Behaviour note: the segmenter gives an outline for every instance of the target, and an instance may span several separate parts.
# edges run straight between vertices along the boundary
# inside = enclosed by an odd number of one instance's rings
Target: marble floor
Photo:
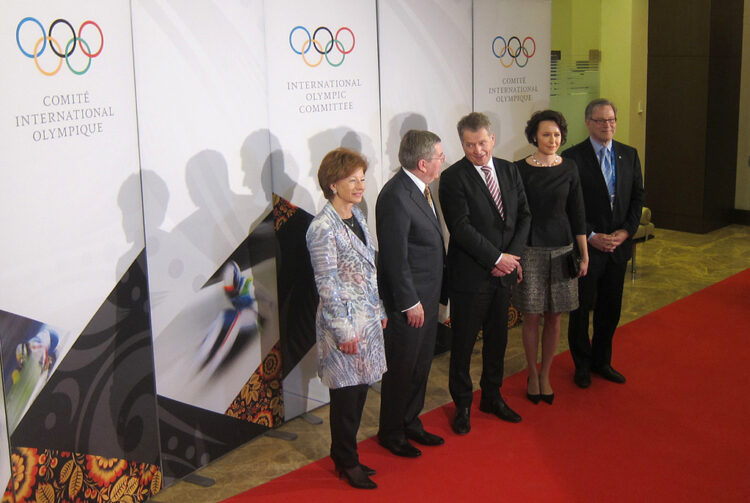
[[[750,267],[750,226],[732,225],[703,235],[656,229],[656,238],[637,246],[637,277],[632,281],[630,267],[625,286],[621,324],[631,321]],[[322,425],[311,425],[300,417],[281,426],[279,430],[296,433],[299,437],[292,442],[263,436],[245,444],[200,470],[198,474],[215,480],[215,485],[205,488],[182,481],[160,492],[150,501],[182,503],[214,503],[247,490],[328,455],[330,439],[328,428],[328,406],[313,411],[314,415],[324,420]],[[449,354],[445,353],[434,358],[427,394],[425,412],[451,402],[447,388],[448,360]],[[506,375],[514,374],[525,367],[520,327],[510,330],[505,369]],[[376,434],[380,398],[378,393],[370,391],[358,437],[362,440]],[[559,352],[567,351],[566,319],[564,319]],[[478,343],[474,353],[473,371],[480,368],[480,348]],[[479,376],[478,372],[473,372],[476,389]]]

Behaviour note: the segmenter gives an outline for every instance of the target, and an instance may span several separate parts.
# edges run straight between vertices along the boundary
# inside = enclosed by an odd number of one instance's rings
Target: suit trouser
[[[449,387],[451,395],[457,407],[470,407],[472,400],[472,382],[470,374],[470,364],[473,349],[480,327],[483,333],[483,344],[482,357],[483,365],[480,383],[482,391],[482,400],[492,400],[500,397],[508,330],[507,325],[510,300],[510,289],[499,284],[491,292],[452,292],[450,299],[452,338],[449,378]]]
[[[599,368],[609,366],[612,358],[612,340],[620,319],[624,281],[627,263],[614,263],[610,255],[590,248],[590,262],[587,275],[579,279],[579,308],[569,315],[568,337],[571,354],[577,369]],[[593,335],[589,341],[589,312],[593,309],[594,313],[593,320]]]
[[[359,427],[368,389],[367,384],[330,389],[330,401],[329,418],[331,434],[331,447],[330,454],[336,466],[344,468],[350,468],[359,465],[356,437]]]
[[[389,320],[384,333],[385,352],[388,369],[382,380],[380,418],[378,437],[382,440],[405,440],[407,431],[416,433],[423,432],[423,427],[419,415],[424,405],[427,383],[434,352],[437,333],[437,308],[431,309],[435,313],[429,313],[426,306],[424,325],[419,328],[409,327],[405,313],[389,313]]]

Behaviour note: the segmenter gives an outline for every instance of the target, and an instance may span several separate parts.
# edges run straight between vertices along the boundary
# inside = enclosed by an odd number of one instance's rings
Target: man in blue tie
[[[600,98],[590,102],[585,109],[585,121],[591,137],[563,152],[563,156],[574,160],[578,166],[584,197],[590,261],[587,275],[579,279],[579,308],[570,313],[568,332],[569,344],[575,367],[574,381],[580,388],[587,388],[591,383],[591,371],[612,382],[624,383],[626,378],[612,367],[612,340],[620,318],[623,288],[627,262],[631,258],[633,245],[631,237],[637,230],[643,205],[644,194],[640,161],[636,149],[613,140],[617,122],[615,105],[609,100]],[[589,338],[589,314],[593,310],[593,335]]]

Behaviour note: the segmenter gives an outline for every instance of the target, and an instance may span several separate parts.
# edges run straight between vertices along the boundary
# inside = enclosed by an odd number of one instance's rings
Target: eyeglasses
[[[617,121],[617,119],[616,118],[606,119],[592,119],[594,118],[590,119],[590,120],[601,126],[601,125],[605,125],[607,124],[611,125],[615,125]]]
[[[446,157],[444,153],[443,152],[440,156],[428,158],[424,160],[428,161],[436,160],[445,161],[446,159]]]

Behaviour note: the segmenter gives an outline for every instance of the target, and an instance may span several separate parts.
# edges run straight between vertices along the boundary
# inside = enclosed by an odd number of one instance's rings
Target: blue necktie
[[[608,155],[607,149],[600,149],[600,165],[608,190],[610,197],[610,205],[613,206],[615,193],[615,171],[611,161],[610,155]]]

